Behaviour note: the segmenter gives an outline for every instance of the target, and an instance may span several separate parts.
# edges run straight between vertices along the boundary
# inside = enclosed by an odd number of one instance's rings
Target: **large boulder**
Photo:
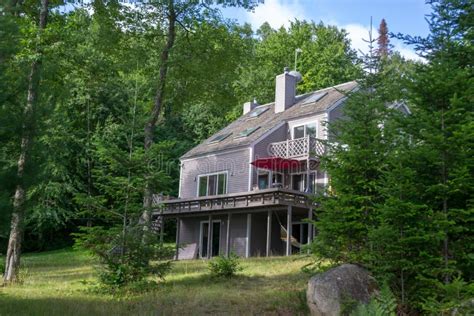
[[[312,315],[317,316],[335,316],[340,315],[344,305],[354,301],[368,303],[370,299],[377,291],[377,285],[375,279],[362,267],[352,264],[345,264],[329,270],[324,273],[316,275],[309,280],[307,294],[307,302]]]

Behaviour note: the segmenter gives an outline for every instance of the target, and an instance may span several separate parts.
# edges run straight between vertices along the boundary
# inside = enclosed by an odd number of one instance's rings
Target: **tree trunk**
[[[153,144],[156,125],[162,110],[166,80],[168,69],[168,63],[170,51],[174,45],[176,33],[175,29],[176,21],[176,14],[173,0],[168,0],[168,21],[167,38],[165,46],[161,54],[160,61],[159,80],[154,102],[154,106],[144,129],[144,141],[145,157]],[[149,181],[150,175],[145,173],[145,176],[144,205],[144,209],[141,218],[141,222],[145,229],[149,229],[151,222],[151,213],[153,189]]]
[[[17,184],[14,197],[13,206],[13,211],[11,221],[11,227],[6,258],[4,278],[4,283],[11,283],[17,281],[20,264],[21,247],[22,241],[26,193],[27,190],[24,179],[25,167],[29,158],[29,152],[33,136],[33,131],[35,124],[35,113],[34,109],[37,99],[39,79],[39,70],[41,62],[41,50],[37,48],[38,57],[32,62],[28,79],[28,90],[27,103],[23,113],[24,119],[22,127],[22,134],[20,154],[17,164]],[[48,13],[48,8],[49,0],[42,0],[40,10],[37,40],[40,40],[42,31],[46,28]]]

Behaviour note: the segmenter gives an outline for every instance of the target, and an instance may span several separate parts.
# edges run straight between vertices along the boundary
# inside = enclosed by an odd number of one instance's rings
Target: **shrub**
[[[229,256],[230,257],[220,256],[212,260],[208,263],[211,274],[216,277],[221,277],[230,278],[234,276],[238,272],[243,270],[237,257],[234,253]]]
[[[123,232],[119,227],[107,229],[100,227],[85,227],[81,228],[81,232],[75,235],[76,242],[75,247],[86,249],[99,259],[100,264],[99,269],[99,279],[102,284],[113,287],[120,287],[135,282],[140,282],[150,275],[163,279],[170,269],[173,249],[165,246],[159,242],[157,237],[152,233],[144,232],[141,226],[137,226],[128,228],[124,239]]]
[[[388,285],[384,285],[381,289],[380,293],[377,297],[373,297],[368,304],[360,304],[354,309],[350,315],[353,316],[396,316],[397,303],[394,295],[391,291]]]
[[[437,285],[437,291],[430,297],[425,298],[422,306],[425,313],[435,315],[474,315],[474,282],[465,282],[462,278],[458,277],[449,282],[451,283],[444,284],[440,282]]]

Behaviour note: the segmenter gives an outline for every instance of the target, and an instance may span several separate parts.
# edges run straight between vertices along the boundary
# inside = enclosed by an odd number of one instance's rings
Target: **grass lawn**
[[[309,259],[298,256],[265,258],[242,259],[243,270],[236,278],[229,280],[214,279],[209,276],[206,262],[199,260],[177,262],[173,264],[173,269],[165,281],[152,291],[138,295],[110,295],[98,294],[88,290],[95,281],[93,261],[86,253],[68,249],[64,250],[34,254],[25,254],[22,259],[24,267],[20,276],[25,279],[23,284],[0,288],[0,315],[127,315],[134,314],[147,315],[218,314],[299,315],[308,313],[305,303],[305,288],[310,275],[301,271],[301,267],[307,263]]]

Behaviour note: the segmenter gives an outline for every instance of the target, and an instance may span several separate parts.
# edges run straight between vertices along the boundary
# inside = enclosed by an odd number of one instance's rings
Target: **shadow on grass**
[[[0,295],[0,315],[77,315],[120,315],[141,314],[141,311],[137,309],[139,305],[136,301],[119,300],[105,300],[81,297],[64,297],[58,298],[54,297],[36,298],[31,298],[15,297],[7,295]]]

